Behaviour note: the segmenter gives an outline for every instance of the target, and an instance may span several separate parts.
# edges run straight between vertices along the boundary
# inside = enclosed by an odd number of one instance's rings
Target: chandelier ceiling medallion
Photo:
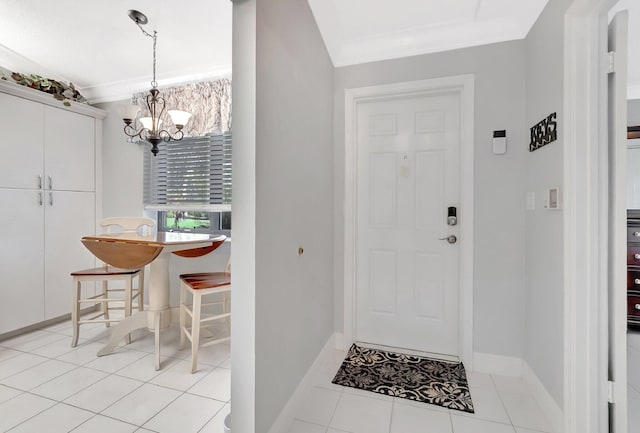
[[[151,117],[144,117],[139,119],[142,127],[137,130],[134,124],[139,108],[137,105],[128,105],[123,107],[122,114],[123,120],[125,124],[124,129],[125,134],[133,139],[137,137],[150,143],[152,146],[151,150],[154,156],[159,152],[158,145],[161,141],[180,140],[184,137],[183,127],[188,121],[191,116],[188,112],[177,110],[168,110],[167,112],[175,126],[176,131],[172,133],[165,129],[162,129],[162,117],[166,108],[166,100],[161,96],[157,87],[156,74],[156,53],[157,31],[153,31],[153,35],[149,33],[141,26],[147,24],[148,20],[144,14],[136,10],[129,10],[128,15],[136,24],[145,35],[153,39],[153,79],[151,82],[151,88],[146,98],[146,104]]]

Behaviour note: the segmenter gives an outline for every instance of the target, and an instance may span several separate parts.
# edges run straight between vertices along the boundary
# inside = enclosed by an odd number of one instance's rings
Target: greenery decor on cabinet
[[[64,106],[70,106],[70,101],[82,103],[87,103],[87,101],[79,92],[72,83],[67,84],[56,80],[50,79],[34,74],[21,74],[16,72],[12,72],[9,78],[0,70],[0,79],[8,81],[10,80],[18,84],[38,90],[47,93],[52,94],[55,99],[62,101]]]

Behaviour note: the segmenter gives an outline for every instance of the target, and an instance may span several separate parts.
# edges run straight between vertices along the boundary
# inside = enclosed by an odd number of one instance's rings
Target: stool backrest
[[[107,233],[125,232],[137,232],[141,229],[141,235],[149,235],[151,228],[155,227],[155,222],[153,219],[144,217],[111,217],[109,218],[105,218],[101,220],[100,225],[105,228]],[[119,226],[120,230],[117,230]]]

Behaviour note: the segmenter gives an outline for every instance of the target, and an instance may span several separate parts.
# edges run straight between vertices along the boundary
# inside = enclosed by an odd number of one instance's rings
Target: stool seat
[[[140,269],[124,269],[118,268],[111,266],[103,266],[99,267],[77,271],[71,273],[70,276],[98,276],[121,275],[132,275],[137,273]]]
[[[200,328],[217,321],[225,320],[227,331],[230,335],[230,319],[231,315],[230,308],[231,280],[230,266],[228,263],[226,272],[211,272],[184,274],[180,275],[181,284],[180,297],[180,349],[184,348],[185,340],[189,339],[191,343],[192,355],[192,373],[196,372],[197,366],[198,348],[231,340],[229,335],[212,339],[204,343],[200,344]],[[202,306],[220,305],[222,312],[212,313],[205,317],[202,316]],[[218,299],[206,304],[202,304],[202,296],[218,294]],[[187,293],[191,294],[192,305],[187,304]],[[187,324],[187,316],[190,316],[190,328]]]
[[[180,275],[180,279],[190,286],[191,289],[198,290],[218,287],[228,285],[231,283],[231,274],[224,272],[210,272],[208,273],[198,273],[184,274]]]

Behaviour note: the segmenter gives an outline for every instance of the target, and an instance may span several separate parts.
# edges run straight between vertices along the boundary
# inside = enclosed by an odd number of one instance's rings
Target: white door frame
[[[459,350],[462,360],[469,371],[473,370],[473,249],[474,237],[473,232],[474,192],[473,188],[474,168],[474,74],[463,75],[350,89],[345,90],[345,181],[344,224],[345,228],[344,247],[344,350],[348,349],[354,341],[356,320],[356,292],[355,288],[356,262],[356,190],[357,162],[355,124],[357,106],[360,102],[384,99],[392,97],[418,95],[445,90],[459,93],[461,100],[460,191],[460,266],[459,270],[460,298],[459,318],[460,322]]]
[[[565,117],[564,146],[564,186],[565,190],[564,233],[564,418],[564,433],[599,433],[607,431],[607,346],[608,342],[607,305],[607,213],[608,203],[607,180],[607,79],[601,55],[606,48],[606,28],[607,12],[618,0],[575,0],[565,15],[564,105]]]

